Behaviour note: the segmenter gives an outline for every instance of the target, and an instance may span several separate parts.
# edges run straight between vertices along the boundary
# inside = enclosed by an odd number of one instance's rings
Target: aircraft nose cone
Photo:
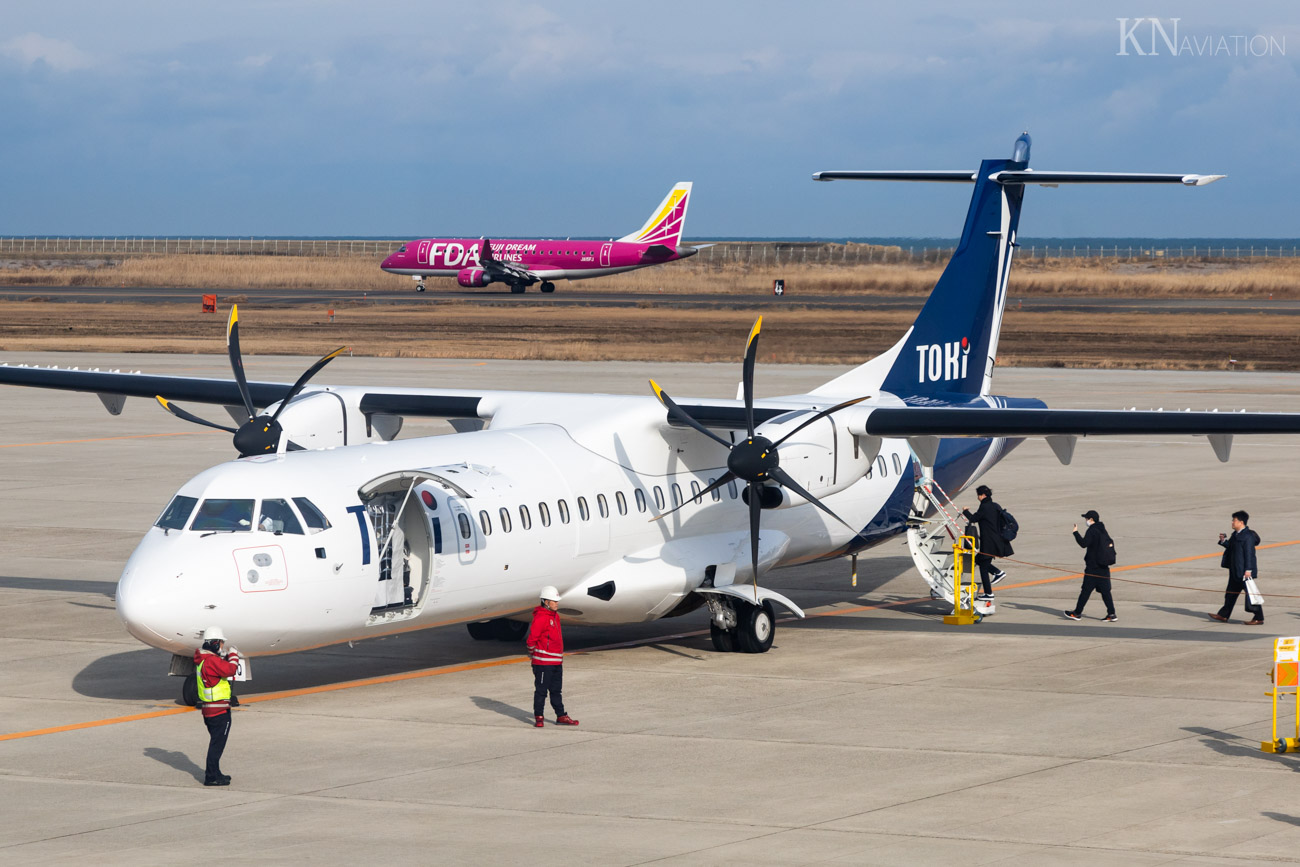
[[[184,587],[176,585],[177,575],[166,572],[165,564],[137,550],[119,580],[116,598],[118,615],[131,635],[146,644],[175,653],[188,654],[198,645],[197,635],[204,628],[195,618],[201,608]]]

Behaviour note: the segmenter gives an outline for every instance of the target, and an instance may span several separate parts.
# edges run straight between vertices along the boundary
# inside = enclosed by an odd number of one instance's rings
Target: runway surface
[[[473,641],[457,627],[255,661],[223,765],[235,782],[226,790],[199,785],[206,735],[195,713],[177,708],[178,680],[164,676],[168,657],[130,639],[117,619],[112,599],[123,562],[175,489],[191,475],[232,455],[227,435],[191,427],[139,399],[111,418],[93,396],[0,388],[0,558],[0,739],[0,772],[0,863],[138,864],[193,857],[197,839],[216,836],[222,859],[282,863],[719,864],[1233,864],[1300,859],[1300,757],[1259,752],[1269,733],[1268,677],[1272,636],[1300,633],[1300,587],[1289,580],[1299,543],[1300,441],[1237,437],[1230,464],[1220,464],[1204,439],[1081,441],[1068,469],[1040,442],[1027,442],[984,478],[1022,525],[997,616],[975,627],[944,627],[900,541],[863,556],[855,588],[843,561],[775,572],[767,581],[815,615],[779,626],[773,651],[757,656],[713,653],[702,613],[637,627],[568,629],[565,696],[581,727],[533,729],[527,722],[532,683],[517,646]],[[1165,406],[1300,410],[1300,374],[1047,371],[1000,371],[996,389],[1071,407]],[[643,391],[644,365],[343,358],[328,370],[328,381],[412,384],[455,376],[461,386]],[[1209,622],[1225,584],[1214,540],[1234,509],[1245,507],[1268,548],[1259,553],[1268,624],[1258,628]],[[1059,615],[1076,597],[1081,556],[1069,529],[1089,507],[1099,510],[1118,545],[1118,623],[1104,624],[1095,598],[1078,624]],[[0,353],[0,361],[130,368],[162,373],[227,375],[223,357]],[[675,395],[733,395],[735,365],[660,365]],[[830,378],[836,368],[759,365],[762,393],[795,392]],[[307,359],[251,357],[249,378],[293,380]],[[403,435],[440,430],[438,423],[409,424]]]
[[[509,304],[563,306],[624,307],[659,305],[685,308],[766,308],[799,307],[852,310],[919,309],[926,298],[921,295],[803,295],[793,290],[778,298],[767,289],[743,294],[566,291],[562,283],[555,293],[544,295],[534,289],[521,295],[492,287],[470,291],[431,290],[423,294],[412,291],[339,292],[314,289],[230,289],[62,287],[0,286],[0,300],[24,300],[37,297],[53,302],[105,303],[109,302],[198,304],[204,292],[216,293],[222,298],[235,296],[248,299],[240,303],[272,305],[332,305],[360,301],[384,305],[431,305],[444,301],[494,305]],[[1247,314],[1300,315],[1300,299],[1117,298],[1106,296],[1054,297],[1017,296],[1013,293],[1008,302],[1008,308],[1045,312]]]

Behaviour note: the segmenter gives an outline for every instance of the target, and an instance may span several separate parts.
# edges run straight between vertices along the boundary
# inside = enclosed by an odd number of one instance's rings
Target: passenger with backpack
[[[992,586],[1004,580],[1007,573],[994,567],[992,562],[995,558],[1011,556],[1014,552],[1010,543],[1018,531],[1018,525],[1013,517],[992,500],[992,489],[986,485],[979,485],[976,490],[979,505],[976,511],[963,510],[963,515],[978,529],[978,553],[975,558],[975,563],[979,568],[984,592],[976,597],[978,602],[991,603],[995,602]]]
[[[1074,609],[1062,612],[1067,619],[1078,621],[1088,600],[1094,590],[1098,591],[1106,607],[1105,622],[1115,622],[1117,618],[1111,591],[1110,567],[1116,563],[1114,544],[1096,510],[1089,510],[1080,516],[1086,518],[1087,526],[1086,533],[1081,536],[1075,523],[1073,530],[1074,539],[1079,546],[1085,548],[1085,570],[1081,591]]]

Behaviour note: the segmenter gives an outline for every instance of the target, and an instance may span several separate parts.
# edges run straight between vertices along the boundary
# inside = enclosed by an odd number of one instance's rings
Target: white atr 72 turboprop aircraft
[[[269,655],[454,623],[466,623],[475,638],[519,633],[544,584],[557,586],[568,622],[608,624],[650,621],[708,606],[715,647],[762,653],[773,643],[775,603],[801,615],[795,603],[761,585],[769,569],[850,554],[908,532],[924,576],[937,595],[952,597],[950,577],[924,557],[926,515],[935,512],[917,490],[962,491],[1026,437],[1046,437],[1066,463],[1078,435],[1207,434],[1222,460],[1234,434],[1300,433],[1300,414],[1051,410],[1037,400],[989,394],[1024,186],[1098,182],[1203,185],[1219,176],[1031,172],[1028,135],[1020,137],[1011,160],[986,160],[973,172],[824,172],[814,177],[971,182],[975,188],[957,250],[911,329],[886,353],[805,394],[754,400],[753,383],[759,324],[748,335],[740,400],[673,399],[659,387],[643,396],[306,385],[337,352],[323,358],[294,384],[246,382],[239,350],[237,313],[232,310],[227,337],[235,381],[0,365],[0,383],[96,392],[111,412],[119,412],[125,396],[156,397],[177,416],[219,428],[171,404],[176,400],[240,407],[246,422],[232,430],[241,458],[210,468],[182,486],[126,563],[117,592],[118,611],[132,636],[188,660],[203,629],[217,624],[247,656]],[[452,419],[456,434],[396,441],[404,416]]]

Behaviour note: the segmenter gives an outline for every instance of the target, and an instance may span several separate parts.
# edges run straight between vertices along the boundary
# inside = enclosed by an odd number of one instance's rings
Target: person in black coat
[[[992,490],[986,485],[979,485],[976,490],[979,505],[976,511],[963,510],[963,515],[977,528],[979,553],[975,556],[975,563],[979,568],[984,592],[977,598],[981,601],[994,601],[992,586],[1005,578],[1007,573],[991,565],[994,558],[1011,556],[1014,552],[1010,542],[1002,536],[1001,508],[992,499]]]
[[[1110,562],[1113,558],[1106,551],[1113,548],[1113,544],[1096,510],[1089,510],[1080,516],[1086,518],[1087,526],[1086,533],[1081,536],[1076,523],[1073,528],[1073,535],[1077,544],[1085,549],[1085,569],[1081,591],[1074,609],[1063,612],[1065,617],[1072,620],[1079,620],[1086,604],[1094,590],[1098,591],[1106,607],[1106,615],[1103,620],[1114,623],[1117,619],[1111,591]]]
[[[1257,578],[1256,548],[1260,542],[1258,534],[1247,526],[1249,515],[1244,511],[1236,511],[1232,516],[1233,533],[1229,537],[1220,532],[1218,543],[1225,549],[1220,566],[1229,570],[1229,578],[1223,607],[1217,612],[1209,615],[1211,619],[1221,622],[1228,622],[1238,597],[1246,591],[1245,578]],[[1262,605],[1253,605],[1247,596],[1244,605],[1246,612],[1255,615],[1246,625],[1262,625],[1264,621]]]

